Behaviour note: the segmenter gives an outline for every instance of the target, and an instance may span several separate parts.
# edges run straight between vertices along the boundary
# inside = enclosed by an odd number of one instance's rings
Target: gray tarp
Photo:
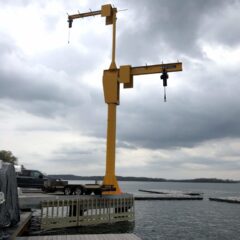
[[[1,168],[0,169],[0,192],[3,192],[5,196],[5,202],[1,204],[0,205],[0,228],[16,225],[19,222],[20,218],[20,213],[18,200],[17,185],[15,170],[13,165],[9,163],[3,163]]]

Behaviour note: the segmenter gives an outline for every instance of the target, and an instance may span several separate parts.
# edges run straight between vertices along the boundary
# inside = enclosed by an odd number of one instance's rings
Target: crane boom
[[[182,64],[181,62],[162,64],[131,67],[131,65],[124,65],[117,68],[115,61],[116,41],[116,20],[117,8],[113,8],[110,4],[106,4],[108,5],[103,5],[99,11],[92,11],[84,13],[80,13],[68,16],[69,29],[71,28],[74,19],[87,17],[92,16],[101,15],[102,17],[106,17],[106,25],[113,24],[112,37],[112,60],[109,69],[103,71],[103,88],[105,101],[108,105],[107,138],[106,155],[106,170],[105,175],[103,180],[103,184],[107,186],[112,185],[115,190],[110,192],[106,192],[105,194],[120,194],[121,190],[119,187],[118,182],[115,175],[115,160],[116,138],[116,106],[120,104],[120,84],[122,83],[125,88],[133,88],[133,77],[139,75],[162,73],[161,78],[163,81],[163,86],[167,87],[168,72],[173,72],[182,71]]]

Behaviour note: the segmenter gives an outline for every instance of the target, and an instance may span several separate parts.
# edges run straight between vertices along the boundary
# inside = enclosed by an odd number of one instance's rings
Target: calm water
[[[234,196],[240,196],[240,184],[198,183],[174,183],[136,182],[120,182],[120,186],[124,192],[129,192],[135,194],[139,194],[138,189],[153,189],[191,191],[204,193],[204,201],[136,201],[135,204],[135,226],[118,224],[110,226],[98,228],[63,230],[63,233],[74,233],[78,232],[89,233],[112,232],[133,232],[141,238],[145,240],[156,239],[172,240],[191,239],[200,239],[204,240],[208,239],[225,240],[240,240],[240,204],[233,204],[209,201],[207,197]],[[83,181],[74,181],[79,182],[83,183]]]
[[[134,233],[143,239],[162,239],[166,240],[185,239],[197,239],[236,240],[240,240],[240,204],[232,204],[208,201],[208,197],[233,196],[240,196],[240,184],[220,184],[198,183],[160,183],[122,182],[121,184],[123,191],[130,191],[136,194],[138,189],[142,188],[149,189],[163,189],[172,190],[195,191],[204,193],[204,201],[136,201],[136,219]]]

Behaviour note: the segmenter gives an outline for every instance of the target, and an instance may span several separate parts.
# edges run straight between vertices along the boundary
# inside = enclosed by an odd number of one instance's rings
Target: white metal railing
[[[41,229],[50,229],[66,227],[93,225],[105,223],[110,223],[124,221],[133,221],[135,209],[134,208],[134,200],[133,195],[127,194],[124,194],[116,196],[84,196],[77,198],[73,198],[58,200],[50,200],[41,202]]]

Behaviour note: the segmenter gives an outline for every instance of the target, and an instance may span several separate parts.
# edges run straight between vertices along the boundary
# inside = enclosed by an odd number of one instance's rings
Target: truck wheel
[[[76,196],[77,195],[83,195],[83,188],[79,187],[77,187],[74,192]]]
[[[70,187],[65,187],[64,190],[64,195],[71,195],[72,191]]]

